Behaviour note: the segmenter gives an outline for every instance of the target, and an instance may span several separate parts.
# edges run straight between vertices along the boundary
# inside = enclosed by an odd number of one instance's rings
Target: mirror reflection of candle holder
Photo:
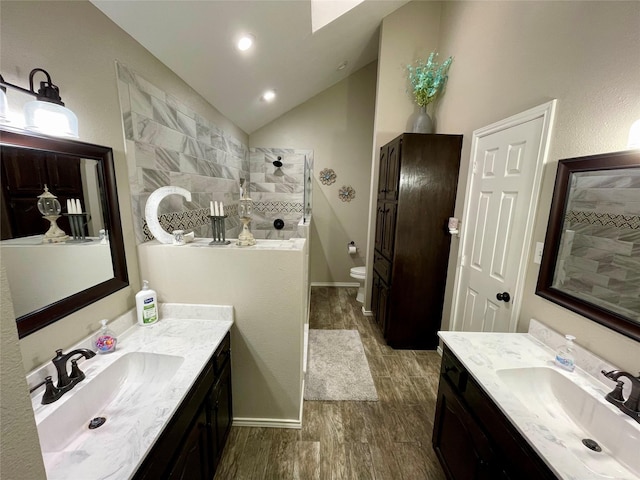
[[[253,201],[248,197],[248,189],[245,188],[239,201],[238,209],[239,217],[243,224],[242,230],[238,237],[237,244],[239,246],[251,246],[256,244],[256,241],[249,229],[248,224],[250,224],[253,205]]]
[[[61,206],[56,196],[50,193],[46,184],[43,194],[39,195],[37,205],[38,209],[45,219],[47,219],[50,223],[50,227],[46,233],[44,234],[43,243],[58,243],[67,241],[69,238],[67,234],[57,225],[57,219],[60,218]]]
[[[210,216],[211,221],[212,225],[212,232],[213,240],[208,245],[227,245],[231,243],[230,241],[226,239],[225,218],[227,218],[227,214],[223,216]]]
[[[62,215],[68,217],[72,238],[66,242],[69,243],[84,243],[93,241],[91,239],[86,238],[84,226],[87,224],[91,217],[88,213],[84,213],[74,214],[67,213]]]

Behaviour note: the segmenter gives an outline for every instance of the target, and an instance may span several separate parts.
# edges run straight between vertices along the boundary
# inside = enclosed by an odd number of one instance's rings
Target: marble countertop
[[[603,475],[587,467],[583,458],[588,450],[576,447],[563,440],[561,432],[562,416],[558,415],[558,421],[551,425],[544,424],[535,413],[516,397],[496,373],[501,369],[540,367],[551,367],[599,400],[603,405],[622,417],[638,429],[638,438],[640,438],[640,426],[603,399],[612,388],[577,367],[572,373],[558,368],[553,361],[555,352],[529,334],[503,333],[439,332],[439,336],[466,368],[472,376],[557,476],[562,479],[577,480],[591,480],[607,478],[637,480],[638,477],[621,466],[617,473],[609,471],[610,475]]]
[[[196,308],[191,310],[191,318],[178,318],[166,315],[154,325],[146,326],[135,325],[119,336],[117,350],[111,354],[99,355],[82,362],[81,366],[87,378],[56,402],[49,405],[40,405],[41,388],[32,400],[37,425],[50,414],[63,406],[76,393],[87,387],[93,378],[127,353],[136,352],[154,353],[184,357],[183,361],[167,386],[157,395],[138,395],[134,399],[122,392],[116,394],[110,405],[123,413],[117,418],[111,418],[103,427],[80,434],[61,451],[42,453],[48,480],[62,479],[66,480],[119,479],[131,478],[162,432],[167,422],[171,418],[220,343],[233,324],[233,307],[216,307],[230,310],[221,316],[222,320],[206,319],[206,306],[204,314]]]

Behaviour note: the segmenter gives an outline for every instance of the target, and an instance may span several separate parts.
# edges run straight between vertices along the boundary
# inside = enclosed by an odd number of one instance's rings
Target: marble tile
[[[148,93],[141,91],[134,87],[130,87],[131,105],[131,110],[136,113],[149,119],[154,119],[154,109],[152,105],[152,97]]]
[[[177,111],[192,119],[196,121],[197,114],[190,108],[173,95],[166,93],[166,103]]]
[[[164,148],[156,148],[155,151],[156,154],[155,159],[155,169],[160,171],[169,172],[180,172],[180,155],[178,152],[174,151]]]
[[[135,142],[135,163],[137,167],[152,169],[156,169],[156,148],[146,143],[140,142]]]
[[[123,128],[125,135],[125,139],[129,140],[133,140],[135,135],[134,132],[132,115],[131,112],[123,113]]]

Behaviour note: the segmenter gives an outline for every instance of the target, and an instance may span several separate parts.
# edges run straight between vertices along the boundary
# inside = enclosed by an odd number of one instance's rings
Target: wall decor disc
[[[322,184],[326,185],[330,185],[334,183],[336,181],[337,177],[337,176],[333,169],[324,168],[319,174],[319,178]]]
[[[339,198],[344,202],[349,202],[355,198],[355,190],[350,186],[343,186],[339,191]]]

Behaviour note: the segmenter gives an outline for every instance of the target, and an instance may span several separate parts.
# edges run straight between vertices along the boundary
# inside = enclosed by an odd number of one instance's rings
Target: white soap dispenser
[[[555,359],[555,363],[560,367],[568,371],[573,371],[575,367],[575,361],[573,353],[574,346],[573,342],[576,337],[571,335],[565,334],[566,344],[558,349]]]
[[[144,326],[154,324],[158,319],[157,295],[155,291],[149,288],[147,280],[143,280],[143,288],[135,295],[138,324]]]

